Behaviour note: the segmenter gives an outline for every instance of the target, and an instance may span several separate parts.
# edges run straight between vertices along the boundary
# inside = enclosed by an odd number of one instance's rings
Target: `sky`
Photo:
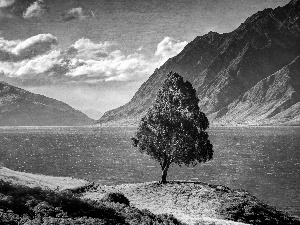
[[[274,8],[287,4],[290,0],[0,0],[0,80],[32,92],[50,97],[64,102],[79,110],[87,110],[91,109],[103,112],[116,108],[128,102],[146,79],[169,58],[178,54],[185,46],[195,38],[211,31],[222,33],[233,31],[248,17],[257,12],[266,8]]]

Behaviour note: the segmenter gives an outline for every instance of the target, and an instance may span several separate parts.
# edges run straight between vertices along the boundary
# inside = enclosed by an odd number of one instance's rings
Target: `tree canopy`
[[[208,134],[205,130],[209,127],[209,122],[204,113],[200,111],[198,104],[199,100],[195,90],[190,82],[184,80],[178,73],[170,72],[161,87],[158,91],[154,102],[145,115],[141,120],[136,133],[136,136],[132,138],[134,146],[138,148],[141,153],[145,153],[149,155],[155,160],[159,162],[162,170],[162,183],[166,182],[167,171],[172,163],[180,165],[184,164],[188,166],[190,165],[194,166],[198,163],[205,162],[213,158],[213,147],[208,138]]]

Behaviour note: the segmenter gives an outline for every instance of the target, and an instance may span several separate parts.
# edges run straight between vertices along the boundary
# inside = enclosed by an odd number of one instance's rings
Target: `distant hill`
[[[68,105],[64,103],[54,99],[46,97],[42,95],[34,94],[17,87],[15,87],[4,82],[0,82],[0,126],[66,126],[89,125],[93,124],[95,121],[91,119],[83,113],[79,111],[74,109]]]
[[[137,122],[153,102],[157,91],[170,71],[175,71],[191,82],[196,89],[200,101],[199,105],[201,110],[206,113],[213,124],[220,125],[257,125],[300,124],[299,115],[299,90],[298,85],[300,74],[299,64],[300,48],[300,0],[294,0],[284,6],[273,9],[266,9],[251,16],[233,32],[221,34],[214,32],[196,38],[191,42],[176,56],[170,59],[152,74],[136,93],[129,103],[106,113],[97,123],[108,123],[115,122],[128,123]]]
[[[80,110],[85,114],[89,117],[89,118],[97,120],[103,115],[103,113],[97,110],[91,109],[88,109],[84,110]]]

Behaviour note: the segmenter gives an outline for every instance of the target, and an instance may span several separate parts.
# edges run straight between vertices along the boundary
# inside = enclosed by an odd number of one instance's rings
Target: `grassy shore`
[[[87,181],[64,177],[55,177],[18,172],[4,168],[0,168],[0,179],[4,181],[0,190],[0,203],[8,205],[6,200],[12,197],[3,187],[10,182],[10,188],[18,189],[32,193],[29,189],[14,185],[23,185],[38,188],[41,196],[53,195],[57,197],[51,197],[47,204],[57,208],[58,201],[53,199],[59,199],[63,196],[67,196],[66,202],[71,201],[81,204],[89,211],[93,212],[98,210],[108,210],[111,214],[106,214],[109,216],[113,215],[118,216],[114,219],[120,224],[144,224],[140,222],[142,221],[146,224],[205,224],[218,225],[225,224],[229,225],[256,224],[270,225],[277,224],[300,224],[299,220],[290,216],[289,215],[263,203],[253,196],[243,190],[233,190],[221,185],[213,185],[197,182],[177,181],[173,181],[163,185],[157,182],[153,182],[133,184],[126,184],[111,186],[96,185]],[[90,214],[81,209],[79,214],[74,213],[73,211],[68,213],[68,208],[65,204],[65,209],[60,208],[59,215],[63,212],[66,217],[75,224],[114,224],[108,218],[98,217],[100,213]],[[129,200],[130,206],[103,201],[107,197],[108,193],[119,193]],[[0,216],[6,215],[10,207],[0,210]],[[38,199],[35,204],[41,204],[47,200],[39,197],[33,197]],[[55,217],[47,215],[44,220],[55,220]],[[24,207],[32,213],[37,205],[28,209]],[[87,223],[88,219],[94,223]],[[27,199],[23,201],[26,206]],[[166,215],[171,213],[174,217]],[[48,191],[48,194],[43,192],[43,190]]]
[[[157,182],[134,184],[126,184],[114,186],[99,186],[83,192],[82,196],[87,199],[101,199],[107,192],[119,192],[124,194],[131,202],[136,207],[140,209],[147,209],[156,214],[161,213],[173,214],[178,219],[188,224],[261,224],[265,225],[282,224],[300,224],[297,220],[282,212],[260,201],[255,197],[243,190],[233,190],[227,187],[219,185],[212,185],[198,182],[176,181],[172,181],[167,184],[161,184]]]

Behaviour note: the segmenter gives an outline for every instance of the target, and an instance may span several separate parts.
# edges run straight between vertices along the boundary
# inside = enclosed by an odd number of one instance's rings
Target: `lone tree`
[[[198,104],[199,100],[196,95],[196,92],[189,81],[184,81],[180,75],[171,71],[158,91],[154,103],[148,110],[146,114],[141,120],[135,136],[132,139],[134,147],[138,147],[139,151],[147,154],[160,163],[162,174],[161,182],[166,183],[167,172],[171,164],[175,163],[181,166],[182,164],[195,166],[197,162],[201,163],[212,159],[213,153],[212,145],[208,139],[208,135],[205,131],[209,126],[209,121],[203,112],[200,112]]]

